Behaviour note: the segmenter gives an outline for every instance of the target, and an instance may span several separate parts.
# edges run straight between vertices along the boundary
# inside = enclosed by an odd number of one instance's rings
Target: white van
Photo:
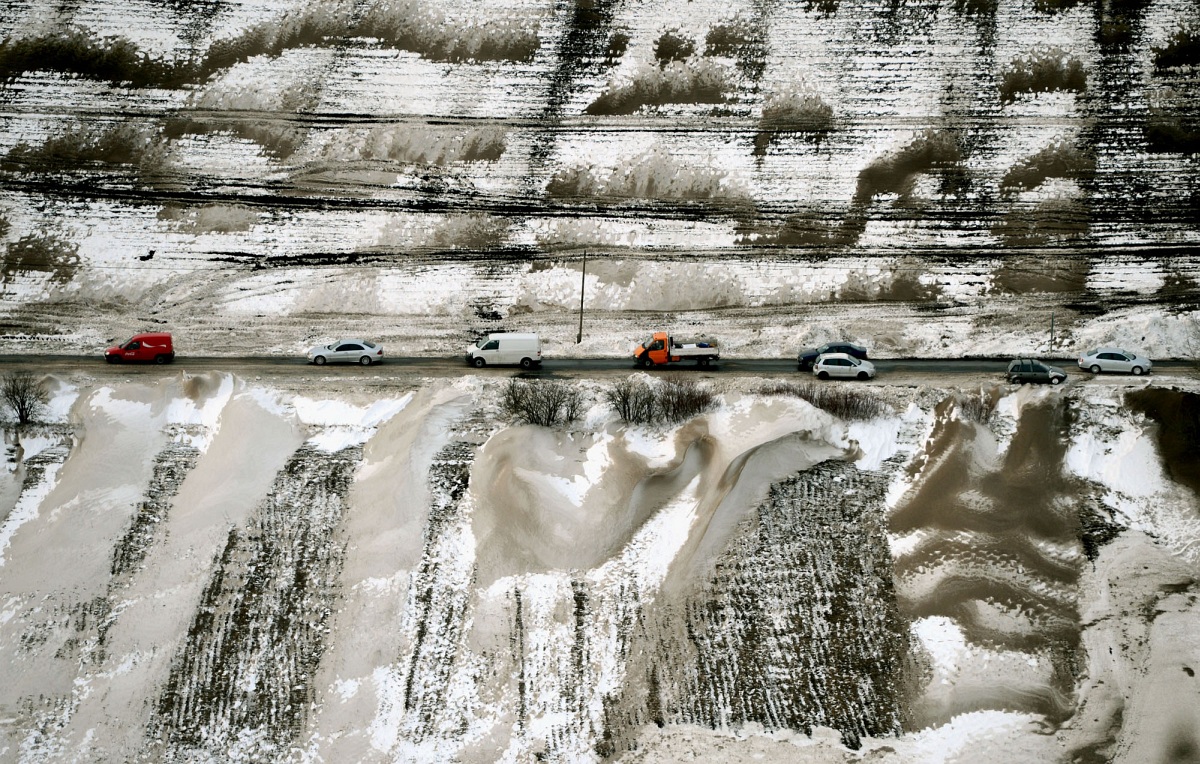
[[[492,333],[468,347],[466,358],[467,362],[477,368],[481,368],[489,364],[496,365],[500,364],[519,365],[526,370],[542,363],[541,340],[537,333]]]

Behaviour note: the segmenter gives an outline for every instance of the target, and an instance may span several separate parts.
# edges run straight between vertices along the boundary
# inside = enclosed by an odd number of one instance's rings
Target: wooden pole
[[[584,250],[583,255],[581,282],[581,292],[579,318],[579,325],[577,339],[577,344],[582,343],[583,327],[584,299],[584,292],[586,284],[586,250]]]

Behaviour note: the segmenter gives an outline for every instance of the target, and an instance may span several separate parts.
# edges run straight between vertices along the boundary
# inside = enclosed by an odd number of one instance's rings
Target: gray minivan
[[[466,355],[466,361],[478,369],[488,365],[518,365],[525,369],[542,364],[541,340],[537,333],[491,333],[469,346]]]

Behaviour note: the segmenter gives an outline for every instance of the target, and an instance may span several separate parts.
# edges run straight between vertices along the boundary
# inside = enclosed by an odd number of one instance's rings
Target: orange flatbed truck
[[[719,360],[718,342],[713,339],[701,339],[682,341],[673,338],[666,332],[656,332],[651,338],[638,346],[634,354],[636,365],[643,368],[687,361],[692,361],[701,366],[707,366]]]

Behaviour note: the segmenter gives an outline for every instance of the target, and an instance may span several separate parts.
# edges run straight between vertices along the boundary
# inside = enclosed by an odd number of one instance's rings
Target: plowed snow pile
[[[1199,749],[1200,503],[1194,488],[1171,477],[1189,457],[1171,445],[1194,436],[1200,397],[1165,385],[964,391],[870,385],[885,414],[847,422],[793,396],[761,393],[747,380],[728,383],[711,410],[675,425],[628,425],[602,403],[602,383],[576,382],[592,406],[581,420],[561,428],[510,425],[500,418],[498,383],[475,379],[424,382],[411,389],[340,398],[218,375],[178,375],[151,382],[47,379],[54,396],[43,423],[6,431],[9,455],[0,492],[0,754],[7,761],[681,761],[1182,761]]]

